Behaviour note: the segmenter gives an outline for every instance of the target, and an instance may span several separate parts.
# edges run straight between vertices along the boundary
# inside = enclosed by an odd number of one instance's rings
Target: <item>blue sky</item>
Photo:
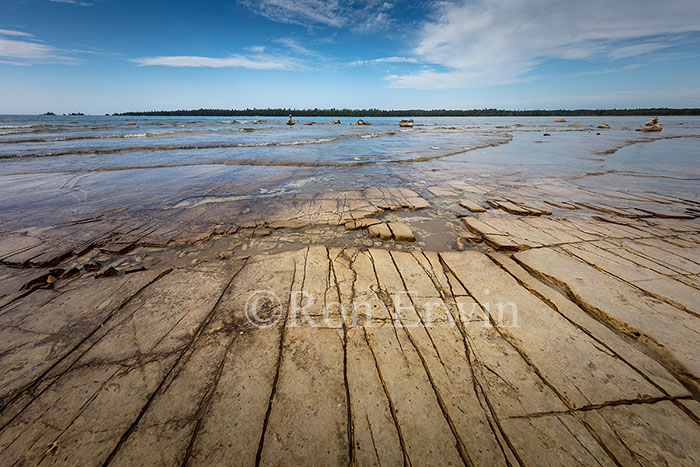
[[[0,113],[84,112],[101,113],[151,109],[276,107],[423,108],[572,108],[672,106],[700,108],[700,2],[696,0],[589,0],[583,3],[549,0],[399,1],[244,0],[218,1],[0,0]]]

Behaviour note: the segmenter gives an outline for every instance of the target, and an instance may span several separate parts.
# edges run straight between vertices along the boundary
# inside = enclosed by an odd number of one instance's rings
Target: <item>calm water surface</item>
[[[368,118],[372,126],[350,125],[357,119],[341,118],[340,126],[325,123],[335,118],[298,118],[296,126],[286,126],[286,118],[29,116],[0,116],[0,221],[26,216],[80,216],[106,210],[145,208],[173,205],[201,196],[241,196],[267,198],[280,194],[383,185],[403,185],[421,191],[424,187],[447,180],[496,183],[537,183],[544,180],[598,177],[593,183],[697,190],[700,173],[700,117],[663,117],[664,132],[645,134],[633,131],[649,118],[639,117],[589,117],[567,118],[567,123],[555,123],[554,117],[490,118],[415,118],[415,128],[398,128],[398,118]],[[612,129],[596,129],[601,121],[610,125]]]

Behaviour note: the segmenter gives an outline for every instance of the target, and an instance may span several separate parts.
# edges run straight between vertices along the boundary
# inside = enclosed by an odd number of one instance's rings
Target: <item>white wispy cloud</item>
[[[665,43],[656,41],[658,42],[646,42],[630,45],[621,46],[610,50],[609,55],[614,59],[620,59],[642,55],[666,48],[674,44],[667,42]]]
[[[280,38],[273,41],[298,54],[305,55],[314,56],[318,56],[319,54],[318,52],[310,49],[300,44],[297,40],[290,38]]]
[[[582,77],[587,76],[602,75],[627,71],[635,69],[642,67],[642,65],[638,63],[634,63],[620,67],[585,71],[573,73],[568,75],[568,77]]]
[[[29,38],[33,37],[33,35],[29,33],[22,31],[14,30],[0,29],[0,35],[9,36],[22,37]]]
[[[342,3],[336,0],[243,0],[239,3],[241,3],[257,14],[264,16],[273,21],[285,23],[290,23],[304,25],[312,24],[339,27],[345,25],[347,21],[343,13]]]
[[[421,89],[462,88],[511,83],[520,80],[544,61],[554,59],[582,60],[594,58],[611,61],[642,55],[668,47],[679,34],[700,30],[700,3],[696,0],[678,0],[670,4],[653,0],[590,0],[586,2],[562,2],[558,0],[481,0],[477,2],[441,2],[434,18],[424,25],[419,34],[418,44],[413,51],[420,61],[434,66],[413,73],[388,76],[389,86]]]
[[[349,66],[356,66],[377,64],[388,63],[418,63],[417,59],[413,57],[392,56],[390,57],[383,57],[379,58],[362,60],[358,60],[348,63]]]
[[[28,65],[36,63],[54,63],[73,64],[82,62],[78,59],[71,56],[65,51],[39,41],[32,34],[21,31],[9,30],[2,29],[0,32],[0,59],[3,64],[16,65]]]
[[[49,0],[50,2],[57,3],[69,4],[76,5],[84,7],[90,7],[94,5],[92,4],[94,3],[75,0]]]
[[[356,32],[365,33],[372,32],[389,26],[392,22],[389,12],[394,5],[383,0],[360,0],[352,1],[326,0],[239,0],[240,3],[256,13],[276,22],[301,25],[308,27],[349,27]]]
[[[293,58],[263,54],[254,54],[250,55],[232,55],[220,58],[216,57],[196,56],[158,56],[137,58],[132,60],[142,66],[190,67],[219,68],[242,68],[256,70],[303,70],[304,66],[297,60]]]

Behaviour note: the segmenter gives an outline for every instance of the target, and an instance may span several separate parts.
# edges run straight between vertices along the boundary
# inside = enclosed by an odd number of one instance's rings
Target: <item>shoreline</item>
[[[685,116],[700,115],[700,108],[639,108],[635,109],[565,109],[549,110],[545,109],[533,110],[480,109],[462,110],[449,110],[445,109],[435,110],[418,109],[402,110],[362,109],[247,109],[237,110],[213,109],[157,111],[137,111],[118,113],[113,113],[112,116],[209,116],[222,117],[233,116],[254,118],[259,117],[287,117],[291,114],[295,117],[358,117],[362,118],[371,117],[588,117],[621,116],[649,116],[653,115],[668,116]]]

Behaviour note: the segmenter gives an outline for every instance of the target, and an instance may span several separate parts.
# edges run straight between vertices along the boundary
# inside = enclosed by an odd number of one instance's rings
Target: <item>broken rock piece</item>
[[[52,269],[47,272],[40,275],[28,281],[24,284],[20,290],[29,290],[37,288],[44,287],[48,286],[56,282],[56,278],[63,273],[63,269],[58,268],[56,269]]]
[[[460,206],[461,206],[469,210],[469,211],[477,213],[482,212],[486,212],[486,208],[481,205],[478,203],[471,200],[465,199],[463,199],[459,201]]]
[[[414,235],[408,225],[402,222],[391,222],[388,224],[395,240],[400,241],[405,241],[412,242],[416,240]]]
[[[392,234],[387,224],[383,223],[379,223],[381,224],[376,224],[369,227],[368,230],[370,237],[378,237],[383,240],[388,240],[392,239]]]
[[[383,240],[389,240],[393,239],[399,241],[407,241],[411,242],[415,241],[415,237],[408,225],[402,222],[391,222],[387,223],[380,223],[369,226],[368,231],[370,237],[377,237]]]

